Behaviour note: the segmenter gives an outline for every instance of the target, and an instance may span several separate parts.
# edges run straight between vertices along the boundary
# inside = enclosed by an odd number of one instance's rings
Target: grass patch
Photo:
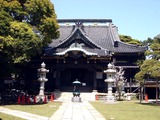
[[[10,115],[6,114],[0,112],[0,119],[5,120],[26,120],[24,119]]]
[[[3,107],[11,109],[16,110],[22,111],[35,114],[43,116],[50,117],[59,107],[62,103],[60,102],[50,102],[46,104],[27,105],[7,105],[3,106]]]
[[[140,104],[137,102],[131,102],[127,101],[129,102],[124,101],[122,102],[121,100],[121,102],[114,104],[107,104],[103,102],[91,102],[91,103],[97,110],[98,111],[107,119],[105,120],[109,120],[109,118],[114,118],[114,120],[159,120],[160,118],[160,107],[158,106],[153,105],[149,104]]]

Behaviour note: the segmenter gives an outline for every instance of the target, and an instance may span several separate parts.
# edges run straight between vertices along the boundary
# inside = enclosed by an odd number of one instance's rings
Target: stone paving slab
[[[69,102],[64,102],[58,110],[53,114],[49,120],[107,120],[96,110],[95,109],[88,101],[79,102],[75,102],[67,101]]]
[[[7,108],[1,107],[0,108],[0,112],[3,113],[11,115],[22,118],[28,120],[47,120],[50,118],[42,116],[34,114],[29,113],[16,110],[12,110]]]

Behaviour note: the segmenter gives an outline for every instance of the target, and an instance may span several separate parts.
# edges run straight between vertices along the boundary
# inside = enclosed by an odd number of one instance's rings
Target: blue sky
[[[118,28],[119,35],[120,34],[128,35],[135,39],[138,39],[142,41],[147,39],[148,37],[152,38],[159,34],[160,34],[160,0],[51,0],[51,1],[54,5],[56,14],[58,19],[72,19],[76,18],[87,19],[87,18],[92,19],[90,18],[97,19],[112,19],[114,25],[115,24]]]

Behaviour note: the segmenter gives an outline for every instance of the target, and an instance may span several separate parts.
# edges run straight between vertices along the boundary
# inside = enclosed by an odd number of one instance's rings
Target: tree
[[[59,27],[57,22],[53,4],[48,0],[0,0],[0,50],[0,54],[1,62],[7,63],[6,65],[12,66],[15,64],[23,64],[29,61],[34,56],[41,53],[41,50],[42,46],[46,46],[49,43],[54,39],[59,37],[59,33],[58,29]]]
[[[150,43],[149,49],[145,52],[145,55],[148,56],[149,59],[145,60],[141,66],[140,68],[140,72],[137,73],[135,77],[140,80],[143,80],[147,74],[151,77],[156,78],[159,76],[156,76],[156,71],[157,73],[158,68],[160,68],[159,63],[160,65],[160,38],[158,37],[154,37],[154,39],[148,38],[149,39],[145,41],[149,41],[147,42]]]
[[[7,56],[7,61],[9,61],[15,63],[21,63],[29,61],[31,57],[32,57],[38,53],[41,49],[41,41],[38,35],[33,32],[33,31],[28,24],[24,23],[19,23],[15,21],[10,23],[10,28],[9,33],[10,33],[6,38],[5,36],[4,42],[3,51]]]
[[[149,59],[151,60],[145,60],[143,63],[140,67],[140,72],[139,72],[135,75],[136,79],[140,80],[141,81],[144,79],[148,78],[146,77],[153,78],[159,78],[160,76],[159,72],[158,74],[160,66],[160,62],[159,61],[154,59]]]
[[[142,45],[140,41],[135,39],[132,39],[132,37],[125,35],[119,35],[121,41],[122,41],[129,44]]]
[[[26,0],[26,2],[22,3],[24,9],[27,13],[28,14],[24,16],[25,20],[26,21],[32,25],[32,26],[36,26],[38,30],[43,36],[43,44],[45,44],[45,45],[50,42],[51,42],[51,39],[58,38],[59,36],[59,31],[56,30],[59,28],[59,27],[57,23],[56,16],[54,9],[54,7],[51,3],[50,0]]]
[[[118,67],[120,68],[118,69],[116,75],[115,76],[116,80],[115,85],[116,83],[116,91],[118,94],[118,100],[122,100],[122,97],[124,93],[124,85],[126,81],[125,80],[124,75],[124,71],[122,67]]]
[[[156,36],[153,40],[153,41],[149,47],[149,48],[146,52],[145,54],[151,58],[154,59],[159,60],[160,58],[160,38],[156,38]]]
[[[146,57],[147,55],[149,59],[145,60],[141,66],[140,65],[140,70],[135,76],[136,79],[142,82],[144,80],[148,78],[153,78],[156,82],[156,102],[158,98],[158,93],[157,89],[158,91],[157,85],[158,87],[158,81],[160,81],[160,73],[159,75],[160,71],[160,39],[159,37],[155,37],[152,41],[152,39],[148,39],[147,42],[151,42],[150,43],[149,49],[145,52]]]
[[[146,45],[144,46],[149,45],[154,42],[154,40],[150,38],[149,38],[146,40],[142,41],[142,45]]]

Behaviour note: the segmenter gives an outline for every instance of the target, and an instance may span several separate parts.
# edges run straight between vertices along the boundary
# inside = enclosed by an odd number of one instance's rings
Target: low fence
[[[35,104],[39,103],[37,102],[38,100],[38,96],[36,95],[29,95],[23,92],[24,93],[16,92],[8,92],[0,94],[0,104]],[[51,95],[45,95],[43,101],[43,103],[46,103],[50,101],[54,101],[55,97],[54,98],[54,94],[49,94]]]
[[[95,100],[105,100],[106,96],[106,94],[96,94],[95,96]]]

